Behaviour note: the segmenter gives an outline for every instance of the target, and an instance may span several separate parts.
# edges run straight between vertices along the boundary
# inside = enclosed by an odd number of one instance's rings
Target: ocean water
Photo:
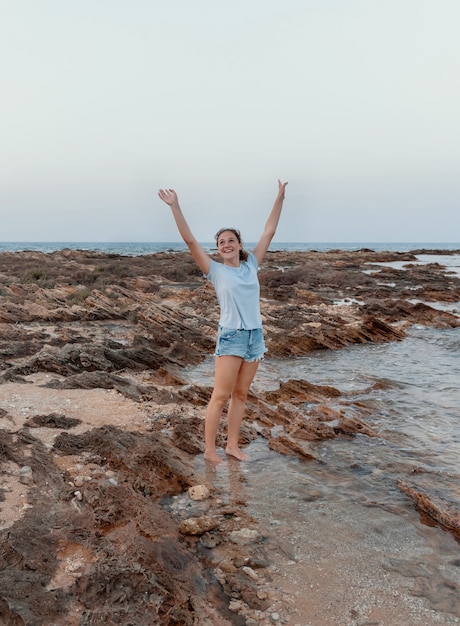
[[[10,251],[14,252],[28,250],[33,251],[52,252],[64,249],[98,251],[113,254],[118,254],[132,256],[151,254],[157,252],[168,252],[183,251],[187,249],[183,242],[0,242],[0,252]],[[324,251],[335,249],[348,250],[358,250],[362,248],[367,248],[377,251],[397,251],[402,252],[414,250],[460,250],[460,243],[406,242],[390,242],[382,243],[360,242],[321,242],[317,243],[307,242],[281,242],[273,241],[269,250],[274,251],[278,250],[309,251],[313,250]],[[203,247],[207,250],[215,249],[215,242],[202,242]],[[255,242],[245,242],[245,246],[250,250],[255,246]]]
[[[196,459],[197,470],[202,471],[208,484],[229,498],[247,502],[248,511],[266,536],[274,566],[273,585],[289,598],[295,597],[292,622],[304,626],[357,626],[372,624],[383,626],[419,626],[460,623],[460,539],[417,512],[412,501],[398,488],[398,480],[418,487],[446,510],[460,514],[460,328],[445,330],[414,326],[402,342],[353,346],[342,350],[321,351],[302,358],[267,359],[261,363],[254,385],[254,391],[269,390],[290,379],[304,379],[316,384],[333,386],[344,392],[335,407],[350,417],[359,414],[355,406],[367,408],[366,422],[379,436],[340,437],[312,445],[319,460],[305,461],[280,455],[270,450],[261,437],[244,449],[252,460],[244,465],[229,458],[212,470],[200,457]],[[187,370],[188,381],[212,385],[213,359]]]

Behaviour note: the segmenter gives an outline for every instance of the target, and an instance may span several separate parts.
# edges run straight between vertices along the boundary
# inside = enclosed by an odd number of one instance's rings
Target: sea
[[[196,458],[196,471],[222,498],[244,502],[270,548],[272,587],[285,601],[279,612],[267,617],[272,622],[296,624],[300,626],[420,626],[460,623],[460,535],[450,532],[416,509],[412,500],[399,488],[402,483],[415,487],[436,505],[460,521],[460,328],[440,329],[414,324],[403,341],[353,346],[338,350],[321,350],[302,357],[280,359],[267,357],[260,366],[253,388],[257,392],[276,388],[282,380],[303,379],[312,383],[337,387],[343,394],[336,407],[353,418],[353,406],[366,407],[367,423],[379,436],[338,437],[315,444],[316,460],[306,461],[272,452],[262,436],[246,447],[251,462],[242,464],[229,458],[211,469],[200,456]],[[416,251],[418,263],[438,262],[460,278],[460,243],[405,243],[274,243],[271,250],[358,250],[364,248],[380,251]],[[21,243],[0,243],[0,251],[30,250],[51,252],[65,248],[100,251],[113,254],[134,255],[184,251],[185,245],[176,242],[142,243],[25,242]],[[185,369],[184,378],[190,383],[213,385],[213,358],[208,356],[200,365]],[[460,318],[460,302],[448,304],[448,310]],[[447,308],[442,302],[429,304],[440,309]],[[205,242],[204,247],[212,251],[214,244]],[[389,264],[403,268],[404,261]]]
[[[159,252],[181,252],[187,249],[184,242],[174,242],[0,242],[0,252],[37,251],[48,253],[65,249],[76,250],[97,251],[105,253],[132,256],[151,254]],[[335,249],[352,251],[366,248],[377,251],[393,251],[405,252],[415,250],[460,250],[460,243],[406,242],[391,243],[385,242],[374,243],[366,242],[279,242],[273,241],[269,250],[276,251],[326,251]],[[215,249],[215,242],[202,242],[203,248],[209,251]],[[255,242],[245,242],[245,246],[249,251],[255,246]]]

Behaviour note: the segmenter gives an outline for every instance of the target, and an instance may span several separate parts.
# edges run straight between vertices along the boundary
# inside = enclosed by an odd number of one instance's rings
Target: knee
[[[229,394],[222,393],[215,390],[214,390],[211,397],[211,401],[217,408],[222,409],[223,409],[229,398]]]
[[[247,399],[248,394],[248,390],[244,388],[239,387],[235,387],[232,391],[231,398],[244,403]]]

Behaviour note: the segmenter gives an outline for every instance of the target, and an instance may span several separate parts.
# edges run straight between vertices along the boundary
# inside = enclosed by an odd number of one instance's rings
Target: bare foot
[[[212,451],[208,452],[205,451],[204,456],[205,460],[212,462],[217,464],[222,462],[222,460],[218,455],[216,451]]]
[[[247,461],[249,460],[249,456],[247,455],[238,448],[231,448],[227,447],[226,450],[226,454],[232,456],[241,461]]]

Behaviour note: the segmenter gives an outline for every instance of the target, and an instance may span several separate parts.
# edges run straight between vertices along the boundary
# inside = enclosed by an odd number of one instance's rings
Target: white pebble
[[[242,569],[248,576],[254,580],[258,580],[259,576],[258,575],[251,567],[245,566]]]
[[[209,489],[204,485],[195,485],[188,488],[188,493],[191,499],[200,501],[208,498],[210,494]]]

